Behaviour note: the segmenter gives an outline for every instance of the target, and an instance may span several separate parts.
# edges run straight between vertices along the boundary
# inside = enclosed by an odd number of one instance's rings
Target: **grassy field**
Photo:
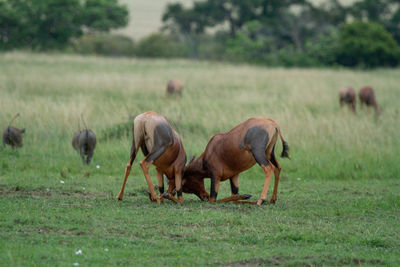
[[[24,147],[18,150],[0,148],[0,265],[9,266],[32,265],[36,266],[143,265],[213,265],[232,266],[255,265],[400,265],[400,187],[399,93],[400,73],[398,69],[369,71],[263,68],[244,65],[238,66],[206,62],[125,59],[16,53],[0,54],[0,129],[4,130],[16,112],[22,114],[13,125],[26,128]],[[278,122],[291,149],[291,160],[281,159],[282,173],[277,204],[258,207],[242,205],[201,203],[195,196],[186,195],[184,204],[163,203],[159,206],[149,202],[146,192],[147,186],[138,163],[142,156],[137,158],[127,184],[124,202],[117,202],[115,198],[122,183],[124,168],[129,157],[132,116],[150,110],[164,114],[181,136],[187,152],[200,154],[213,133],[226,131],[249,117],[258,116],[270,117]],[[341,86],[350,85],[357,89],[366,84],[375,87],[378,101],[385,110],[377,120],[371,111],[359,110],[355,116],[339,110],[337,92]],[[99,138],[92,165],[82,167],[80,158],[71,145],[72,135],[78,128],[80,113]],[[259,167],[255,166],[240,176],[240,192],[252,194],[256,200],[262,190],[263,174]],[[165,98],[165,85],[169,78],[180,78],[186,86],[182,99]],[[221,183],[219,198],[230,195],[229,183]],[[153,180],[155,184],[155,172],[152,168]]]

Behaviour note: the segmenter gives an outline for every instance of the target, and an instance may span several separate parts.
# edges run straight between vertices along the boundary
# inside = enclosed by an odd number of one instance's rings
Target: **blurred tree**
[[[83,11],[83,21],[85,26],[91,31],[109,31],[110,29],[119,28],[127,25],[128,21],[128,9],[124,6],[119,5],[118,0],[86,0],[84,4]]]
[[[80,0],[43,0],[39,1],[27,0],[2,0],[0,3],[0,48],[7,49],[21,47],[30,47],[36,49],[48,49],[61,48],[67,45],[72,38],[81,36],[84,28],[90,31],[106,31],[126,25],[128,14],[126,7],[118,5],[117,0],[101,0],[97,1],[89,0],[84,1]]]
[[[351,7],[351,13],[356,19],[364,21],[369,21],[379,23],[383,25],[393,36],[400,43],[400,0],[362,0],[354,3]]]
[[[394,66],[399,63],[400,55],[399,46],[388,31],[381,25],[373,22],[354,22],[345,25],[340,33],[339,40],[339,46],[337,56],[337,61],[341,64],[347,66],[375,67],[380,66]]]

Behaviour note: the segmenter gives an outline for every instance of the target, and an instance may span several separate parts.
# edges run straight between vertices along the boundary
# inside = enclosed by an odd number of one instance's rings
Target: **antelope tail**
[[[285,157],[290,159],[289,152],[288,154],[289,150],[289,146],[288,144],[284,139],[281,133],[280,128],[276,128],[280,137],[280,138],[282,142],[283,149],[281,155],[281,157]]]

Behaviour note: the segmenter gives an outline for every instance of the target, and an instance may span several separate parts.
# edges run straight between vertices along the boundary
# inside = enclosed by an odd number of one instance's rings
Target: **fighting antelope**
[[[339,90],[339,100],[341,108],[345,107],[344,106],[344,105],[348,105],[350,109],[354,114],[356,110],[356,95],[354,89],[350,87],[344,87]]]
[[[246,199],[250,197],[249,195],[239,195],[239,174],[253,166],[256,162],[260,165],[264,172],[265,176],[264,186],[260,197],[257,202],[241,201],[243,203],[262,205],[265,201],[272,174],[274,172],[275,179],[274,188],[270,203],[275,203],[277,200],[277,194],[279,179],[281,168],[274,155],[274,147],[279,136],[283,145],[283,150],[281,156],[289,158],[288,152],[289,148],[282,136],[279,125],[271,119],[263,118],[251,118],[227,132],[214,135],[207,145],[205,150],[201,156],[190,163],[185,169],[183,180],[183,191],[189,193],[193,193],[203,200],[209,198],[204,186],[204,178],[211,178],[211,187],[210,191],[209,202],[215,202],[217,198],[220,181],[230,180],[231,192],[231,196],[217,201],[220,202],[237,201]]]
[[[19,116],[19,113],[17,113],[10,122],[8,127],[4,130],[2,138],[3,146],[10,145],[13,149],[17,147],[22,147],[23,145],[23,138],[22,134],[25,133],[25,128],[21,129],[11,126],[12,122]]]
[[[178,134],[172,128],[165,117],[154,112],[147,112],[139,115],[134,119],[133,132],[133,138],[130,158],[125,170],[125,175],[121,190],[118,196],[118,200],[122,200],[125,185],[131,170],[132,164],[140,147],[145,157],[140,163],[143,172],[150,192],[150,200],[159,203],[163,200],[161,195],[164,193],[164,185],[163,174],[165,174],[169,181],[168,192],[171,200],[181,204],[184,200],[182,194],[182,175],[186,160],[186,154],[181,140]],[[158,198],[149,173],[149,169],[152,164],[156,166],[156,175],[160,195]],[[172,190],[176,187],[178,199],[171,196]]]

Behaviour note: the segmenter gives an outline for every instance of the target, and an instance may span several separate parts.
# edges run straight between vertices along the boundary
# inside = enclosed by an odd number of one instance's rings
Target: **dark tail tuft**
[[[288,154],[289,150],[289,146],[287,142],[285,141],[282,142],[283,148],[283,150],[281,154],[281,157],[285,157],[290,159],[289,152]]]

